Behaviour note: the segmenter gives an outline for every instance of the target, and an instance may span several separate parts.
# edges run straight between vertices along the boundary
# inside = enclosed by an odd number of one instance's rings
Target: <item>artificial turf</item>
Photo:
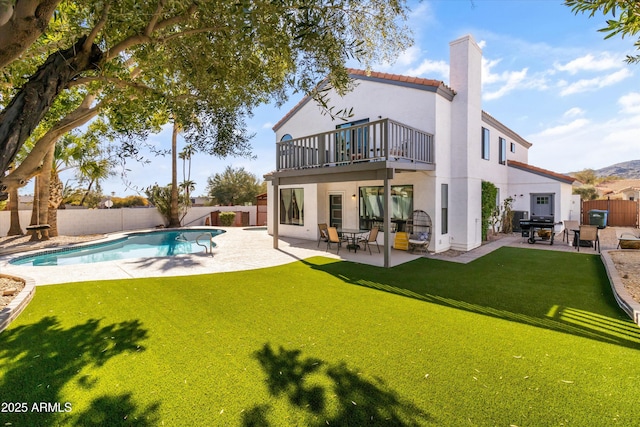
[[[504,247],[468,265],[421,259],[388,270],[318,257],[268,269],[198,276],[90,282],[39,287],[31,304],[0,337],[0,420],[13,426],[90,425],[241,425],[250,426],[474,425],[533,426],[558,425],[594,426],[640,424],[638,403],[640,331],[615,304],[602,263],[598,256]]]

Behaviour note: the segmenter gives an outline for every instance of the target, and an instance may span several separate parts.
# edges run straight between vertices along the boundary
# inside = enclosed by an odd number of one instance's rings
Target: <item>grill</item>
[[[553,215],[547,216],[534,216],[529,219],[523,219],[519,222],[521,230],[521,234],[523,238],[528,238],[528,241],[531,245],[537,241],[545,241],[552,245],[553,245],[555,224]]]

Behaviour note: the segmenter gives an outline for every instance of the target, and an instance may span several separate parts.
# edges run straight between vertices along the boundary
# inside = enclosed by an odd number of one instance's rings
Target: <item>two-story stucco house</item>
[[[481,181],[489,181],[499,188],[499,203],[506,197],[515,198],[513,209],[537,215],[554,215],[557,221],[570,218],[570,204],[573,178],[528,165],[528,150],[533,145],[481,109],[481,50],[470,35],[450,43],[450,83],[440,81],[383,73],[349,70],[356,87],[342,99],[334,93],[328,96],[336,106],[352,108],[352,122],[338,122],[323,114],[313,100],[305,98],[275,125],[277,153],[276,170],[265,177],[269,182],[268,228],[276,246],[278,236],[318,239],[318,223],[347,228],[369,228],[376,222],[384,232],[378,240],[385,244],[385,263],[387,267],[395,230],[399,230],[415,209],[426,211],[432,222],[429,251],[440,252],[451,249],[468,251],[481,245]]]

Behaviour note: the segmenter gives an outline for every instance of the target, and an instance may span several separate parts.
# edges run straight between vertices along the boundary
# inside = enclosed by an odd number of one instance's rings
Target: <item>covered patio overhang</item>
[[[391,208],[391,182],[398,173],[429,171],[435,170],[435,164],[399,161],[381,161],[355,163],[337,166],[277,171],[264,177],[272,182],[274,193],[273,214],[273,247],[277,250],[279,237],[278,224],[280,200],[279,185],[292,185],[326,183],[347,182],[371,180],[383,181],[384,193],[384,199],[383,203],[384,211],[383,223],[384,227],[384,267],[388,269],[391,265]]]

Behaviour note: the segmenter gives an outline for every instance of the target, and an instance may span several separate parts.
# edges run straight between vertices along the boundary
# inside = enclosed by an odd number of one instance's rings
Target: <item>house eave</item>
[[[503,124],[485,111],[482,111],[482,121],[497,129],[522,146],[526,148],[530,148],[533,144],[527,141],[515,132]]]
[[[508,166],[512,168],[516,169],[536,175],[571,185],[575,182],[575,178],[565,175],[563,175],[525,164],[518,162],[512,161],[508,161]]]
[[[435,164],[429,164],[413,162],[391,161],[376,161],[374,162],[366,162],[354,164],[335,166],[276,171],[269,174],[265,175],[265,179],[269,181],[276,182],[280,185],[308,184],[321,183],[344,182],[359,181],[393,179],[396,173],[431,171],[435,170]]]

